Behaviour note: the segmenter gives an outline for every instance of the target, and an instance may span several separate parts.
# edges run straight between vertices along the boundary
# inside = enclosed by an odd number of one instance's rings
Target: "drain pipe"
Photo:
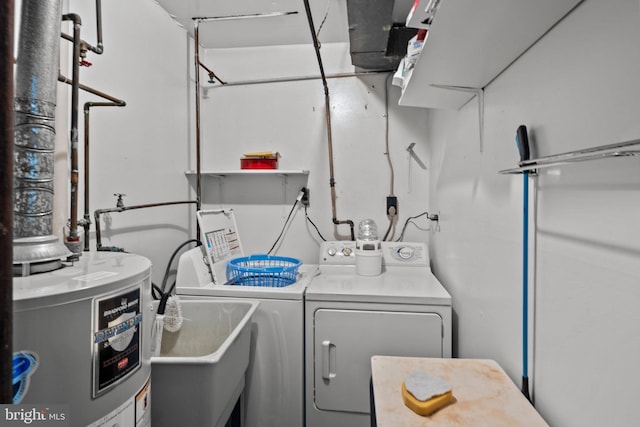
[[[72,78],[71,111],[70,148],[71,163],[70,184],[70,213],[69,234],[66,238],[65,244],[73,254],[69,258],[69,260],[77,260],[82,252],[80,248],[80,238],[78,234],[78,211],[77,207],[79,174],[78,169],[78,119],[79,115],[78,111],[79,97],[79,76],[81,49],[80,29],[82,24],[80,16],[76,14],[72,13],[61,16],[63,21],[73,21],[73,41]]]
[[[320,52],[320,45],[316,33],[309,3],[309,0],[304,0],[305,8],[316,54],[324,88],[325,106],[325,113],[328,143],[329,160],[331,197],[332,209],[332,220],[335,225],[348,224],[350,227],[351,240],[355,240],[354,223],[352,220],[338,220],[337,217],[335,181],[334,176],[333,149],[331,126],[330,103],[329,92],[326,78]]]
[[[0,195],[2,199],[0,203],[0,270],[0,404],[13,404],[12,379],[12,360],[13,282],[13,146],[13,95],[14,91],[13,80],[13,57],[14,1],[10,0],[0,3],[0,22],[3,22],[0,39],[0,161]]]
[[[89,251],[90,228],[91,222],[89,206],[90,194],[89,190],[90,186],[90,161],[89,157],[90,139],[90,107],[122,107],[126,105],[124,101],[120,101],[118,102],[86,102],[84,105],[84,216],[81,224],[84,229],[84,251]]]
[[[78,87],[82,90],[106,99],[111,102],[88,102],[84,104],[84,169],[85,173],[84,180],[84,219],[78,223],[84,228],[84,251],[89,251],[89,236],[91,221],[89,207],[89,187],[90,189],[89,168],[90,164],[89,157],[89,111],[90,107],[111,106],[122,107],[126,106],[126,102],[90,87],[79,83]],[[69,79],[61,74],[58,74],[58,81],[71,85],[73,84],[73,80]]]
[[[200,107],[200,63],[201,65],[199,54],[199,20],[194,18],[194,43],[195,77],[195,108],[196,140],[196,210],[201,211],[201,146]],[[200,229],[199,222],[196,220],[196,236],[200,237]]]

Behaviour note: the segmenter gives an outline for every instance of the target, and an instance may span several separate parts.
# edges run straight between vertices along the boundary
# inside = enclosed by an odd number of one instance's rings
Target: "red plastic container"
[[[269,158],[255,157],[251,158],[241,158],[240,161],[241,165],[241,169],[278,169],[278,157]]]

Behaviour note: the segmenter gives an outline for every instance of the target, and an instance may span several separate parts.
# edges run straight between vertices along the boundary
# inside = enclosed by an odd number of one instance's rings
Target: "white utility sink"
[[[163,330],[160,355],[151,358],[152,372],[152,396],[151,401],[153,426],[187,426],[210,427],[224,426],[245,386],[245,372],[249,363],[251,334],[251,318],[259,302],[246,300],[236,301],[180,297],[183,320],[181,329],[174,333]]]

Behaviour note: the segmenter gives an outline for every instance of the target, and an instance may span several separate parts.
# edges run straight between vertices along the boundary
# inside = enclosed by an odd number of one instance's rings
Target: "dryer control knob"
[[[400,259],[405,260],[409,260],[413,258],[414,256],[414,249],[411,247],[404,246],[397,249],[397,254]]]
[[[329,247],[327,250],[328,255],[333,256],[335,256],[337,252],[337,251],[335,247]]]
[[[350,256],[352,252],[351,248],[347,247],[344,247],[342,250],[343,255],[348,256]]]

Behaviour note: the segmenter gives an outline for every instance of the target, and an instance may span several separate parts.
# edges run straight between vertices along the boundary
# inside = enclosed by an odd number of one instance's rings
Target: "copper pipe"
[[[80,57],[84,55],[87,49],[97,54],[103,54],[101,0],[96,0],[96,12],[97,46],[93,46],[80,38],[81,18],[76,14],[69,14],[63,15],[62,20],[72,20],[74,29],[72,37],[64,33],[60,34],[64,39],[73,41],[73,66],[71,83],[72,87],[71,136],[71,171],[70,218],[69,235],[67,239],[67,245],[75,253],[70,257],[77,260],[79,249],[76,247],[80,239],[78,233],[78,184],[79,180],[78,161],[78,111],[80,80],[79,73]],[[85,205],[85,221],[83,225],[85,232],[85,250],[88,250],[88,228],[90,221]],[[117,106],[123,106],[124,102],[117,99],[109,99]],[[85,151],[85,169],[88,168],[88,155]],[[88,196],[88,189],[85,188],[85,195]],[[85,135],[85,145],[89,144]],[[89,175],[86,169],[85,176]],[[85,178],[85,187],[88,185]],[[88,121],[88,109],[86,113]]]
[[[13,57],[14,0],[8,0],[0,4],[0,22],[3,22],[0,39],[0,105],[0,161],[2,165],[0,169],[0,196],[2,200],[0,204],[0,266],[0,404],[13,404],[12,367],[13,315],[13,204],[14,142],[14,123],[13,100],[14,96]]]
[[[228,21],[226,20],[242,20],[246,19],[267,18],[283,16],[292,15],[299,13],[296,11],[289,11],[285,12],[269,12],[265,13],[243,14],[230,15],[220,16],[209,16],[193,17],[192,19],[199,22]]]
[[[102,34],[102,21],[101,4],[101,0],[96,0],[96,14],[97,40],[97,44],[98,45],[94,46],[84,40],[79,40],[83,50],[89,50],[97,54],[101,54],[104,52]],[[61,37],[66,40],[73,42],[74,40],[73,36],[69,35],[65,33],[61,33]]]
[[[84,105],[84,215],[82,225],[84,232],[84,251],[89,251],[90,227],[91,223],[90,212],[90,158],[89,154],[90,148],[90,107],[122,107],[126,105],[124,101],[119,102],[86,102]]]
[[[71,13],[62,16],[63,21],[69,20],[73,22],[73,39],[72,78],[71,109],[70,150],[71,163],[70,184],[70,216],[69,235],[66,239],[66,243],[69,248],[74,254],[69,257],[72,259],[78,259],[78,248],[75,247],[78,243],[80,239],[78,233],[78,217],[77,206],[79,173],[78,170],[78,126],[79,78],[81,46],[80,30],[82,23],[79,15]]]
[[[98,90],[80,83],[78,85],[79,89],[93,94],[108,100],[114,103],[125,105],[125,101],[119,99]],[[61,74],[59,74],[58,79],[59,82],[62,82],[70,85],[73,84],[73,81]]]
[[[352,220],[337,220],[336,196],[334,172],[332,133],[330,107],[330,100],[328,86],[320,52],[320,45],[316,33],[309,3],[309,0],[304,0],[305,9],[317,59],[324,89],[325,101],[325,114],[326,122],[329,159],[330,179],[329,183],[331,191],[332,215],[332,220],[335,225],[346,224],[350,226],[351,240],[355,240],[354,223]]]
[[[199,21],[194,19],[194,45],[195,67],[195,104],[196,140],[196,190],[197,210],[201,210],[201,139],[200,116],[200,71],[199,67],[200,63],[199,52]],[[196,221],[196,236],[200,236],[200,230],[199,225]]]
[[[223,82],[223,86],[243,86],[265,84],[305,81],[321,79],[321,76],[301,76],[297,77],[270,78],[268,79],[244,80],[234,81],[231,82],[227,81]],[[388,71],[368,71],[366,72],[340,73],[325,75],[325,79],[349,78],[352,77],[358,77],[381,74],[388,74]],[[220,87],[222,86],[213,86],[213,88]]]
[[[94,212],[96,231],[96,247],[97,251],[125,252],[122,248],[112,246],[110,247],[103,247],[101,243],[100,218],[100,214],[109,213],[122,212],[130,210],[134,210],[148,208],[184,204],[198,204],[198,201],[187,200],[187,201],[164,202],[148,204],[127,206],[117,207],[115,208],[99,209]]]
[[[84,251],[89,251],[89,234],[91,221],[89,211],[89,133],[89,108],[99,106],[114,106],[121,107],[126,106],[126,102],[98,90],[82,84],[78,84],[78,88],[111,101],[109,102],[88,102],[84,104],[85,125],[84,136],[84,170],[85,168],[84,191],[85,196],[84,203],[84,220],[82,224],[84,231]],[[73,84],[72,80],[59,73],[58,81],[68,84]]]
[[[96,0],[96,14],[97,44],[96,49],[92,51],[98,54],[102,54],[104,50],[103,45],[102,23],[101,0]]]
[[[223,85],[226,85],[227,83],[219,78],[214,72],[201,62],[199,62],[199,66],[205,69],[209,75],[210,79],[211,79],[215,78],[217,81]],[[213,83],[212,81],[209,82]]]

